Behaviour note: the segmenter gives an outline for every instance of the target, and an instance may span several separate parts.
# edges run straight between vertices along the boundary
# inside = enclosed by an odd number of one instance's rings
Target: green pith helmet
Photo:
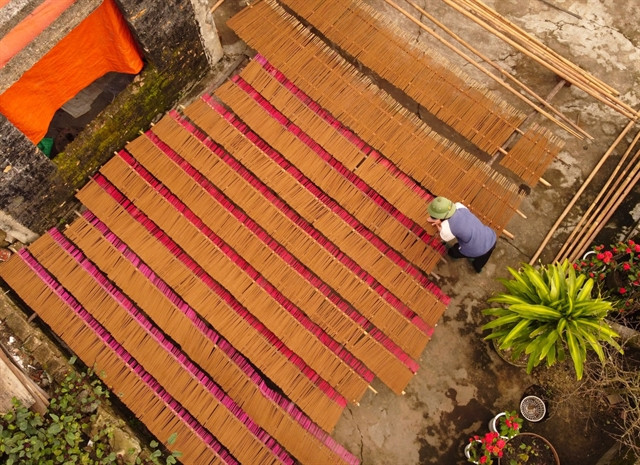
[[[428,206],[427,210],[429,215],[434,218],[443,220],[451,217],[456,211],[456,207],[454,203],[450,200],[444,197],[436,197]]]

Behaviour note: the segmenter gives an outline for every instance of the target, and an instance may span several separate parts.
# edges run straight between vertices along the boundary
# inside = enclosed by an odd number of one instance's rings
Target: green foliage
[[[613,339],[619,336],[603,321],[612,308],[611,303],[598,298],[592,298],[593,280],[583,275],[578,275],[566,259],[562,264],[544,265],[537,269],[525,263],[520,270],[508,269],[513,279],[499,279],[507,291],[490,298],[488,302],[502,305],[498,307],[485,309],[482,313],[496,317],[482,328],[493,332],[485,339],[495,339],[500,349],[511,350],[513,358],[517,359],[524,353],[528,357],[527,370],[528,374],[545,359],[548,366],[566,359],[567,350],[573,362],[577,378],[581,380],[587,350],[592,350],[604,361],[602,344],[607,343],[621,351],[620,345]]]
[[[549,446],[545,443],[540,442],[534,438],[530,442],[521,442],[518,446],[514,448],[513,445],[508,442],[504,450],[505,456],[508,460],[508,465],[523,465],[529,463],[530,460],[537,463],[536,461],[540,456],[542,450],[548,450]]]
[[[625,242],[618,242],[609,246],[601,245],[594,246],[583,258],[575,262],[573,266],[578,273],[582,273],[595,280],[598,292],[610,301],[618,313],[613,315],[623,324],[625,319],[629,318],[636,319],[640,314],[640,245],[633,240],[629,240]]]
[[[71,371],[54,393],[44,417],[24,407],[17,399],[13,399],[13,410],[0,417],[0,463],[8,465],[70,465],[74,464],[93,465],[110,465],[116,463],[116,453],[110,449],[109,439],[113,436],[112,428],[104,428],[90,438],[92,424],[95,420],[95,412],[100,404],[108,400],[108,392],[99,380],[91,377],[91,372],[79,374]],[[138,457],[138,463],[145,465],[160,465],[163,455],[156,442],[154,449],[145,460]],[[175,464],[181,453],[175,452],[166,458],[165,463],[169,465]]]
[[[513,411],[506,411],[504,416],[501,416],[498,420],[498,430],[501,437],[512,438],[519,434],[523,423],[522,417],[521,419],[515,410]]]
[[[55,391],[46,414],[42,416],[27,409],[14,399],[14,410],[0,417],[0,458],[7,464],[41,465],[58,464],[109,464],[115,462],[115,454],[108,450],[108,437],[111,432],[107,430],[102,431],[92,438],[93,446],[87,446],[94,414],[89,413],[96,410],[97,406],[107,398],[108,394],[103,388],[99,380],[91,380],[87,374],[77,375],[72,371]]]
[[[136,459],[136,464],[147,465],[162,465],[161,460],[163,456],[162,450],[158,449],[159,445],[157,441],[153,440],[148,444],[151,450],[144,454],[144,456],[138,456]],[[165,465],[173,465],[177,463],[177,459],[183,454],[178,451],[173,451],[170,455],[166,456]],[[167,445],[172,445],[177,438],[177,433],[173,433],[167,440]]]

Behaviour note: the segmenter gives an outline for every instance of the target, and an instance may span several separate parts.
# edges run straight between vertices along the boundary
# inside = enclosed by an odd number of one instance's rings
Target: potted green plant
[[[527,374],[545,359],[548,367],[559,361],[565,361],[567,351],[573,362],[577,378],[581,380],[587,351],[592,350],[604,361],[602,344],[606,343],[622,351],[615,339],[619,335],[604,321],[612,307],[611,303],[598,297],[592,297],[594,279],[582,274],[577,274],[569,260],[536,268],[524,263],[519,270],[507,268],[513,279],[499,279],[507,291],[490,298],[489,302],[501,305],[483,310],[484,314],[495,317],[482,328],[491,332],[485,339],[490,340],[495,339],[499,349],[510,350],[514,358],[519,358],[523,353],[527,358]]]
[[[605,298],[611,301],[617,313],[613,315],[622,320],[632,319],[636,326],[640,326],[640,245],[633,240],[618,242],[609,246],[601,245],[594,246],[582,259],[575,262],[573,266],[578,273],[582,273],[595,280],[598,292]]]
[[[518,434],[519,434],[523,421],[515,411],[506,411],[498,414],[489,421],[489,431],[498,433],[504,439],[510,439]]]
[[[464,449],[464,453],[468,461],[475,464],[489,465],[493,464],[493,460],[502,456],[507,440],[503,438],[496,432],[489,432],[482,436],[476,435],[470,438],[468,443]]]

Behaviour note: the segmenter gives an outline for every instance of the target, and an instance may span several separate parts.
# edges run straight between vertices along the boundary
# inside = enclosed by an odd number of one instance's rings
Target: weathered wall
[[[32,239],[32,232],[23,230],[10,219],[17,218],[24,225],[36,224],[41,210],[48,199],[48,186],[55,191],[55,186],[60,184],[55,165],[42,154],[22,133],[6,120],[4,116],[0,115],[0,214],[0,229],[7,232],[16,239],[23,241]]]
[[[179,98],[205,75],[209,66],[191,2],[176,0],[116,0],[143,50],[146,66],[136,80],[71,143],[52,162],[47,159],[5,118],[0,118],[0,170],[9,164],[15,167],[7,172],[0,172],[0,209],[26,227],[38,233],[56,225],[62,216],[67,213],[75,191],[117,150],[175,104]]]
[[[191,0],[199,28],[201,40],[204,46],[206,55],[210,65],[213,66],[219,61],[223,54],[221,42],[210,7],[209,0]]]
[[[201,61],[204,56],[204,50],[201,42],[193,8],[191,2],[182,0],[167,0],[160,2],[153,0],[117,0],[122,12],[129,23],[135,36],[143,47],[146,59],[155,64],[159,69],[163,70],[179,61],[190,60],[189,56],[179,56],[185,52],[190,52],[191,57],[196,56],[200,58],[196,61]]]

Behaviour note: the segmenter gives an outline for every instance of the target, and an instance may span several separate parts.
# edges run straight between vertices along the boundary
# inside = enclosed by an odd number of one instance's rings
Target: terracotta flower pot
[[[560,461],[555,449],[547,439],[534,433],[522,433],[509,440],[503,450],[503,456],[497,460],[499,465],[510,465],[514,459],[516,465],[560,465]]]
[[[520,358],[513,360],[512,354],[510,350],[505,350],[501,349],[496,341],[496,339],[492,339],[492,344],[496,352],[500,357],[504,361],[509,364],[521,368],[526,368],[528,361],[528,356],[522,354]]]

